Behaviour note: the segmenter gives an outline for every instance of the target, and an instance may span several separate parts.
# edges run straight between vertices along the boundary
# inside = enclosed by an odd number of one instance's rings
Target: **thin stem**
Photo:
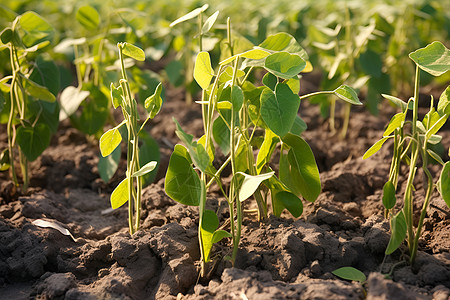
[[[329,94],[333,94],[335,92],[331,91],[317,91],[319,92],[315,92],[300,96],[300,100],[301,100],[311,97],[319,95]]]
[[[348,129],[350,116],[351,108],[351,104],[349,103],[345,103],[344,110],[344,114],[343,119],[344,117],[343,123],[344,121],[341,133],[341,137],[343,140],[346,136]]]

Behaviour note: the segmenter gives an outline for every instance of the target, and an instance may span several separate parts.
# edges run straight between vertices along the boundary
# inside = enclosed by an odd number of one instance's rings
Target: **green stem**
[[[341,137],[343,140],[346,136],[348,129],[350,116],[351,108],[351,104],[349,103],[345,103],[344,110],[343,123],[344,121],[343,126],[341,132]]]

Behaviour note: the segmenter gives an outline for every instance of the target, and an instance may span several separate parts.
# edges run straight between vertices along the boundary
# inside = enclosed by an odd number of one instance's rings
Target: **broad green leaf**
[[[203,25],[202,29],[202,33],[204,34],[210,31],[210,30],[216,21],[219,14],[219,11],[217,11],[207,19]]]
[[[403,100],[393,96],[385,94],[382,94],[382,96],[390,101],[395,105],[401,109],[403,111],[405,111],[407,107],[412,110],[413,108],[413,102],[405,103]]]
[[[105,157],[111,154],[120,144],[122,140],[122,137],[118,128],[119,127],[113,127],[115,128],[110,129],[104,133],[101,137],[99,141],[99,145],[100,151],[102,156]]]
[[[393,208],[396,202],[396,193],[395,188],[392,182],[390,180],[386,182],[383,188],[383,195],[382,202],[385,208],[388,209],[388,210]]]
[[[230,233],[224,230],[216,230],[213,235],[212,240],[212,242],[213,244],[218,242],[222,240],[224,238],[230,238],[233,236]]]
[[[133,177],[139,177],[145,175],[150,172],[154,170],[156,168],[157,164],[157,162],[156,161],[152,161],[146,164],[141,168],[130,176]]]
[[[22,39],[24,44],[28,47],[33,45],[38,42],[42,42],[42,39],[46,38],[52,35],[54,31],[53,27],[44,19],[36,13],[32,11],[28,11],[20,16],[20,25],[22,29],[26,32]]]
[[[351,104],[356,105],[362,105],[362,104],[359,99],[357,94],[354,89],[346,85],[342,85],[333,91],[336,96],[345,101]]]
[[[393,116],[388,125],[384,133],[383,134],[384,137],[388,136],[398,128],[402,127],[404,123],[406,115],[406,113],[397,113],[397,114]]]
[[[217,216],[214,211],[210,210],[205,210],[203,213],[202,222],[202,226],[200,231],[201,233],[201,240],[203,245],[204,255],[204,262],[208,262],[210,258],[210,252],[213,245],[213,237],[214,233],[219,225],[219,221]]]
[[[128,56],[136,60],[141,61],[145,61],[145,55],[144,51],[140,48],[132,44],[126,43],[120,43],[118,44],[122,49],[123,54]]]
[[[352,267],[342,267],[331,272],[333,274],[343,279],[347,280],[356,281],[362,283],[366,282],[366,278],[365,274],[358,270]]]
[[[450,161],[446,162],[442,170],[439,181],[438,182],[438,189],[442,197],[449,208],[450,208]]]
[[[438,103],[437,110],[440,116],[444,115],[445,114],[449,114],[450,116],[450,87],[449,85],[441,95]]]
[[[111,206],[114,210],[120,207],[124,204],[129,200],[129,182],[128,178],[124,178],[114,190],[111,195],[110,200]]]
[[[261,48],[274,51],[284,51],[292,54],[296,54],[300,56],[304,61],[308,61],[308,56],[305,50],[301,47],[293,36],[287,33],[283,32],[268,36],[259,46]]]
[[[436,41],[423,48],[419,49],[409,54],[409,57],[423,70],[434,76],[439,76],[450,70],[450,51],[440,42]]]
[[[24,76],[21,77],[25,79],[25,88],[27,93],[36,98],[45,101],[49,102],[53,102],[57,99],[56,98],[46,87],[42,86],[28,78]]]
[[[33,71],[30,76],[29,79],[38,84],[46,88],[56,97],[60,91],[60,75],[59,70],[53,59],[48,56],[39,55],[36,59],[34,66]],[[50,102],[56,101],[52,99]]]
[[[256,164],[257,170],[257,172],[259,175],[265,165],[268,164],[275,148],[277,143],[278,143],[279,139],[270,129],[266,129],[265,132],[264,140],[258,152]]]
[[[22,127],[22,126],[18,128],[16,138],[18,144],[21,150],[25,155],[28,161],[33,161],[38,158],[41,154],[50,144],[51,132],[50,128],[44,124],[38,122],[33,128],[32,126]]]
[[[363,156],[363,159],[366,159],[373,155],[380,150],[383,145],[388,139],[394,137],[392,136],[387,136],[389,137],[384,137],[378,141],[372,146],[367,150]]]
[[[84,91],[77,88],[73,86],[69,86],[63,90],[60,96],[60,102],[61,108],[59,118],[60,121],[62,121],[73,114],[77,110],[79,106],[89,95],[89,91]]]
[[[105,157],[101,155],[99,155],[98,170],[99,174],[103,181],[107,183],[113,176],[115,173],[118,167],[121,155],[121,148],[117,147],[109,156]]]
[[[165,179],[165,190],[168,196],[181,204],[193,206],[198,206],[200,202],[202,183],[197,174],[192,167],[192,163],[189,158],[189,155],[186,148],[181,145],[177,144],[174,149],[169,161],[169,164]]]
[[[298,111],[300,103],[300,99],[298,95],[293,93],[287,84],[283,83],[278,83],[275,89],[275,93],[268,88],[265,88],[261,94],[260,98],[261,104],[260,110],[261,116],[264,121],[271,130],[280,137],[285,136],[291,129],[295,121]]]
[[[213,69],[212,71],[210,56],[208,52],[200,52],[197,56],[194,68],[194,78],[199,85],[203,90],[207,90],[213,77]]]
[[[277,52],[279,53],[274,53],[267,57],[265,61],[265,69],[277,76],[285,79],[289,79],[297,75],[306,67],[306,63],[300,56],[295,54],[291,54],[287,52]]]
[[[230,130],[228,126],[227,126],[222,118],[219,117],[214,120],[213,127],[213,136],[215,141],[219,146],[221,150],[224,155],[228,155],[228,154],[230,150]]]
[[[99,26],[100,22],[100,16],[96,9],[91,6],[87,5],[84,5],[79,8],[76,14],[76,18],[79,23],[88,30],[94,30]]]
[[[282,205],[296,218],[300,217],[303,211],[303,204],[300,198],[299,198],[294,194],[290,192],[286,191],[280,191],[275,194],[275,200],[281,202]]]
[[[426,132],[426,137],[427,139],[431,138],[431,136],[436,134],[439,130],[446,122],[449,116],[450,115],[445,114]]]
[[[290,147],[288,154],[289,170],[284,172],[284,174],[288,173],[290,177],[289,183],[294,185],[290,186],[281,177],[281,169],[280,172],[280,178],[296,195],[300,195],[309,202],[314,202],[320,193],[321,191],[321,186],[319,172],[312,150],[306,142],[301,137],[290,134],[288,134],[281,140]]]
[[[160,110],[162,106],[163,102],[163,100],[161,97],[162,87],[162,83],[159,83],[153,95],[149,97],[145,100],[145,107],[149,113],[150,114],[150,118],[153,119]]]
[[[300,91],[300,78],[298,76],[294,76],[294,77],[287,80],[285,82],[290,88],[293,92],[294,94],[298,94]]]
[[[407,226],[405,217],[403,211],[399,211],[397,215],[394,216],[391,220],[391,237],[389,243],[385,252],[385,255],[388,255],[394,252],[401,244],[405,239],[406,238],[407,230]]]
[[[232,86],[231,93],[231,102],[235,111],[239,111],[241,108],[243,104],[244,100],[244,95],[242,90],[239,86],[235,85],[236,86]]]
[[[238,175],[244,176],[244,179],[239,189],[239,199],[241,202],[246,200],[247,199],[252,196],[259,186],[263,181],[268,179],[273,176],[275,172],[271,172],[267,173],[258,175],[252,175],[246,174],[242,172],[237,172],[236,175],[240,174]],[[236,178],[235,181],[237,181]]]
[[[191,158],[196,166],[203,172],[205,172],[210,163],[211,159],[202,144],[193,141],[193,136],[184,132],[177,120],[173,119],[176,124],[176,134],[180,139],[184,143],[188,150]]]
[[[268,57],[270,54],[271,53],[262,49],[251,49],[253,50],[249,50],[240,54],[237,55],[243,58],[246,58],[256,60],[262,59]]]
[[[194,9],[194,10],[186,14],[172,22],[169,26],[172,27],[178,24],[188,20],[192,19],[196,17],[201,13],[205,11],[209,6],[210,5],[206,4],[202,6],[202,7]]]
[[[300,136],[307,128],[307,124],[297,115],[293,125],[290,131],[289,132],[295,135],[296,135]]]
[[[273,91],[275,91],[276,84],[278,83],[278,79],[276,76],[269,72],[267,72],[263,77],[262,81],[265,86],[269,88]]]

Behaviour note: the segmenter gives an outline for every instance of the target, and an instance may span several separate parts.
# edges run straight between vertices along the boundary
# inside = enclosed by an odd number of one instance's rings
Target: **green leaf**
[[[277,76],[286,79],[290,79],[298,74],[306,67],[306,63],[300,56],[295,54],[291,54],[287,52],[277,52],[279,53],[274,53],[267,57],[265,61],[265,69]]]
[[[213,244],[218,242],[222,240],[224,238],[230,238],[233,236],[230,233],[224,230],[216,230],[213,235],[212,240],[212,242]]]
[[[244,100],[244,95],[242,90],[239,86],[235,85],[236,86],[232,86],[231,93],[231,102],[235,111],[239,111],[241,108],[243,104]]]
[[[99,142],[99,146],[101,153],[102,156],[105,157],[109,155],[118,147],[122,140],[122,137],[119,130],[120,125],[111,129],[110,129],[104,133],[101,137]]]
[[[130,176],[133,177],[139,177],[144,175],[152,171],[156,168],[157,164],[157,162],[156,161],[152,161],[146,164],[137,171]]]
[[[276,76],[269,72],[267,72],[263,77],[262,81],[265,86],[269,88],[273,91],[275,91],[276,84],[278,83],[278,80]]]
[[[122,180],[112,193],[110,198],[111,208],[116,209],[120,207],[124,204],[129,200],[129,192],[128,190],[129,182],[128,178],[124,178],[126,179]]]
[[[230,130],[228,126],[227,126],[222,118],[219,117],[214,120],[213,127],[213,136],[215,141],[219,146],[223,154],[227,156],[230,151]]]
[[[153,119],[160,110],[162,106],[163,100],[161,97],[162,87],[162,83],[159,83],[153,95],[149,97],[145,100],[145,107],[149,113],[150,114],[150,118]]]
[[[399,247],[406,237],[407,231],[407,226],[405,217],[403,211],[399,211],[397,215],[394,216],[391,220],[391,237],[389,243],[385,252],[385,255],[388,255],[392,253]]]
[[[290,131],[289,132],[295,135],[296,135],[300,136],[307,128],[307,124],[297,115],[293,125]]]
[[[300,217],[303,211],[303,204],[300,198],[299,198],[294,194],[290,192],[286,191],[282,191],[275,193],[275,201],[276,201],[280,202],[283,206],[285,208],[296,218]]]
[[[260,99],[261,103],[260,112],[262,118],[269,128],[276,134],[281,137],[287,134],[291,129],[295,121],[298,111],[300,103],[300,99],[298,95],[293,93],[287,84],[283,83],[278,83],[275,89],[275,93],[268,88],[265,88],[261,94]]]
[[[354,89],[346,85],[342,85],[333,91],[336,96],[345,101],[351,104],[356,105],[362,105],[362,104],[359,100],[358,96]]]
[[[73,114],[71,117],[72,122],[76,128],[88,135],[93,135],[101,133],[109,115],[108,103],[109,101],[107,94],[103,93],[99,88],[91,83],[85,83],[82,87],[89,91],[89,101],[84,101],[79,105],[82,107],[81,114]]]
[[[384,186],[383,189],[383,195],[382,202],[385,208],[388,209],[392,209],[394,206],[396,202],[396,193],[395,188],[392,182],[391,181],[387,181]]]
[[[182,204],[194,206],[199,206],[201,195],[202,183],[197,174],[192,167],[192,162],[188,159],[189,155],[186,148],[181,145],[177,144],[170,158],[167,173],[165,179],[165,190],[168,196],[174,200]]]
[[[60,122],[64,120],[68,117],[75,113],[79,106],[89,95],[89,91],[84,91],[77,88],[73,86],[69,86],[63,90],[60,96],[60,102],[61,108],[59,118]]]
[[[206,168],[210,165],[210,158],[203,145],[193,141],[193,136],[184,132],[177,120],[175,118],[173,119],[176,124],[176,134],[185,145],[189,151],[190,156],[196,166],[203,172],[205,172]]]
[[[260,49],[253,49],[237,54],[236,54],[220,62],[219,65],[224,65],[232,62],[238,57],[246,58],[254,60],[259,60],[265,58],[270,55],[270,52]]]
[[[27,93],[36,98],[45,101],[49,102],[53,102],[57,99],[56,98],[46,87],[42,86],[28,78],[24,76],[21,77],[25,79],[25,88]]]
[[[432,135],[435,135],[446,122],[449,116],[450,115],[445,114],[441,117],[440,117],[438,121],[434,124],[431,127],[426,133],[426,137],[427,139],[431,138]]]
[[[388,139],[394,137],[392,136],[387,136],[389,137],[384,137],[378,141],[372,146],[367,150],[363,156],[363,159],[366,159],[373,155],[380,150],[383,145]]]
[[[434,76],[439,76],[450,70],[450,51],[440,42],[436,41],[423,48],[419,49],[409,54],[409,57],[423,70]]]
[[[391,102],[398,107],[403,111],[405,111],[407,107],[412,110],[413,108],[413,102],[405,103],[403,100],[393,96],[385,94],[382,94],[383,97]]]
[[[294,94],[298,94],[300,91],[300,78],[297,76],[294,77],[289,79],[285,81],[286,85],[287,83],[288,85],[293,92]]]
[[[178,24],[194,18],[198,16],[198,15],[206,10],[209,6],[210,5],[206,4],[202,6],[202,7],[194,9],[194,10],[186,14],[172,22],[169,26],[172,27]]]
[[[79,23],[88,30],[94,30],[99,26],[100,22],[100,16],[96,9],[91,6],[87,5],[84,5],[79,8],[76,14],[76,18]]]
[[[210,56],[208,52],[200,52],[197,56],[194,68],[194,78],[199,85],[203,90],[207,90],[209,86],[214,73],[212,69],[211,64]]]
[[[444,165],[445,164],[441,157],[437,153],[430,149],[427,149],[427,151],[428,155],[432,157],[435,160],[442,165]]]
[[[444,115],[445,114],[449,114],[450,116],[450,87],[449,85],[441,95],[438,103],[437,110],[440,116]]]
[[[202,29],[202,33],[204,34],[210,31],[210,30],[216,21],[219,14],[219,11],[217,11],[207,19],[203,25]]]
[[[257,172],[259,175],[265,165],[269,163],[271,157],[279,140],[279,139],[270,129],[266,129],[265,132],[264,140],[258,152],[256,164],[257,170]]]
[[[5,27],[0,34],[0,39],[2,43],[6,45],[7,44],[11,41],[12,41],[13,37],[13,32],[10,27]]]
[[[384,133],[383,134],[384,137],[388,136],[398,128],[403,127],[404,121],[405,121],[406,113],[397,113],[397,114],[393,116],[388,125]]]
[[[382,60],[381,55],[374,51],[370,49],[368,49],[368,50],[360,55],[359,60],[361,66],[364,72],[372,77],[374,77],[379,78],[382,74],[382,70],[383,64]]]
[[[342,267],[331,272],[333,274],[343,279],[360,282],[362,283],[366,281],[366,277],[365,274],[358,270],[352,267]]]
[[[48,56],[39,55],[36,59],[34,67],[29,79],[40,85],[45,87],[56,97],[60,91],[60,75],[59,70],[55,63],[53,59]],[[52,98],[50,102],[56,101]]]
[[[244,176],[244,179],[239,189],[239,199],[241,202],[246,200],[247,199],[252,196],[259,186],[263,181],[268,179],[273,176],[275,172],[271,172],[267,173],[258,175],[252,175],[246,174],[242,172],[237,172],[235,176],[239,174],[239,175]],[[237,182],[237,179],[235,178],[235,182]]]
[[[101,155],[99,155],[98,169],[99,173],[100,176],[105,183],[106,183],[112,178],[116,171],[118,167],[121,156],[121,148],[117,147],[109,156],[105,157]]]
[[[202,226],[200,230],[201,235],[201,239],[204,252],[204,262],[208,262],[210,258],[210,252],[213,245],[213,239],[214,233],[219,225],[219,221],[217,216],[214,211],[210,210],[205,210],[203,213],[202,222]]]
[[[115,109],[121,105],[123,100],[122,97],[122,87],[120,86],[116,88],[112,82],[110,86],[110,91],[112,103],[114,108]]]
[[[36,13],[31,11],[28,11],[20,16],[20,27],[24,30],[26,34],[22,38],[24,44],[28,47],[32,46],[36,43],[40,42],[44,39],[49,37],[53,34],[54,30],[52,26],[45,20],[41,16]]]
[[[37,123],[34,127],[30,126],[23,127],[19,127],[17,131],[16,139],[19,146],[22,151],[25,155],[28,161],[33,161],[49,146],[50,142],[51,135],[51,131],[49,127],[42,123]]]
[[[287,33],[283,32],[268,36],[259,46],[261,48],[274,51],[284,51],[292,54],[296,54],[300,56],[304,61],[308,61],[308,56],[305,50],[301,47],[293,36]]]
[[[450,208],[450,161],[449,161],[447,162],[446,162],[442,170],[439,181],[438,182],[438,189],[441,195],[441,196],[449,208]]]
[[[125,43],[120,43],[118,44],[122,49],[123,54],[128,56],[136,60],[141,61],[145,61],[145,54],[143,50],[135,45],[124,42]]]
[[[321,186],[319,172],[312,150],[306,142],[301,137],[290,134],[288,134],[281,140],[290,147],[288,154],[288,159],[289,163],[288,170],[281,172],[281,164],[280,167],[280,180],[284,183],[297,195],[301,195],[305,199],[310,202],[314,202],[320,193],[321,191]],[[285,180],[281,176],[282,173],[289,174],[290,180]]]

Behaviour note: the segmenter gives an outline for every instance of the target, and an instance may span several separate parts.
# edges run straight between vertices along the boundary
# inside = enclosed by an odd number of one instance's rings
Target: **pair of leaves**
[[[223,239],[223,238],[232,237],[230,233],[224,230],[217,230],[219,224],[219,220],[217,216],[214,211],[209,210],[205,210],[203,214],[201,231],[201,240],[203,245],[204,257],[204,261],[207,262],[210,260],[210,252],[214,243],[216,243]]]

